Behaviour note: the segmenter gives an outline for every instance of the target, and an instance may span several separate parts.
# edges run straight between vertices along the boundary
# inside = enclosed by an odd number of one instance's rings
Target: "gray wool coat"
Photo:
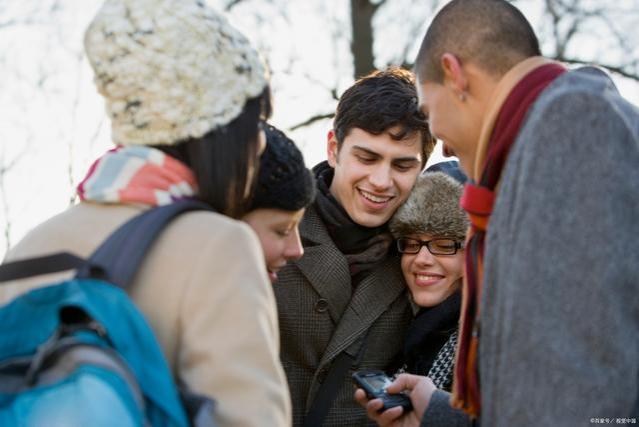
[[[317,211],[312,205],[307,211],[300,225],[300,232],[305,252],[300,260],[290,263],[280,272],[278,281],[274,286],[278,306],[281,348],[281,360],[287,376],[293,404],[293,425],[300,425],[333,361],[343,350],[356,357],[366,335],[365,344],[357,362],[343,378],[342,383],[325,422],[324,426],[350,426],[369,425],[365,412],[353,399],[355,387],[350,377],[356,369],[384,369],[402,349],[405,331],[412,314],[400,266],[399,255],[391,256],[377,266],[353,289],[346,259],[333,243]]]
[[[481,307],[480,380],[482,403],[481,426],[583,426],[604,423],[622,424],[617,419],[639,419],[639,110],[622,98],[608,77],[593,67],[563,74],[545,90],[529,111],[506,164],[487,235],[484,284]],[[423,420],[423,426],[464,426],[463,418],[446,416],[446,395],[438,391]]]

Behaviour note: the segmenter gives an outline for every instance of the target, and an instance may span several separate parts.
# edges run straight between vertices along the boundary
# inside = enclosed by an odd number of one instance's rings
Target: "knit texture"
[[[156,206],[169,204],[179,199],[194,197],[198,191],[195,179],[189,168],[185,165],[155,148],[138,146],[136,147],[121,147],[111,150],[94,162],[86,176],[78,186],[77,190],[80,200],[112,204],[129,203]]]
[[[315,199],[315,182],[311,171],[305,167],[303,155],[292,140],[287,137],[283,132],[272,126],[268,125],[265,130],[267,141],[266,148],[260,159],[260,166],[257,186],[251,209],[266,208],[282,209],[288,211],[296,211],[306,207]]]
[[[107,110],[112,122],[112,139],[118,145],[172,145],[189,138],[198,138],[214,129],[227,124],[240,114],[247,100],[258,96],[267,84],[265,69],[256,52],[249,44],[246,38],[228,23],[225,18],[196,0],[106,0],[85,33],[85,51],[95,73],[95,82],[100,93],[105,97]]]

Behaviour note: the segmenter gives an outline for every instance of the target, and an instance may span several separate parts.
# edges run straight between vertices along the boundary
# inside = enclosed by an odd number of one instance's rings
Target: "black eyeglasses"
[[[426,246],[430,253],[434,255],[454,255],[458,250],[463,248],[463,243],[447,238],[441,238],[425,241],[409,238],[399,238],[397,241],[397,248],[400,253],[405,254],[418,254],[422,246]]]

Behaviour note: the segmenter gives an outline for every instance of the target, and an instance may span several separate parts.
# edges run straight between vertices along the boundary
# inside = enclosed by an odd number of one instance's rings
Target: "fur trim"
[[[397,211],[391,220],[389,226],[395,238],[413,234],[425,234],[441,237],[449,237],[459,241],[464,241],[469,223],[466,214],[460,206],[459,201],[462,194],[463,186],[454,179],[441,172],[428,172],[419,176],[413,189],[408,199]]]

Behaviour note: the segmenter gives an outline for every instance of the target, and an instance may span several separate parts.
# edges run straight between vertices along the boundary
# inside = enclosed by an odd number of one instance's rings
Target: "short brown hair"
[[[334,120],[333,127],[339,150],[343,143],[344,139],[353,128],[358,128],[375,135],[381,134],[393,127],[399,127],[400,131],[390,135],[395,140],[402,140],[419,132],[422,145],[422,166],[425,164],[433,149],[436,141],[430,133],[426,119],[419,109],[414,76],[410,71],[396,67],[392,67],[382,71],[376,71],[358,80],[344,92],[339,101]]]
[[[517,8],[505,0],[451,0],[434,18],[422,42],[415,64],[415,71],[418,79],[421,83],[428,81],[439,83],[443,82],[443,73],[440,63],[441,56],[448,51],[453,54],[462,62],[472,62],[486,72],[500,77],[520,61],[529,57],[541,55],[538,40],[530,24]]]

